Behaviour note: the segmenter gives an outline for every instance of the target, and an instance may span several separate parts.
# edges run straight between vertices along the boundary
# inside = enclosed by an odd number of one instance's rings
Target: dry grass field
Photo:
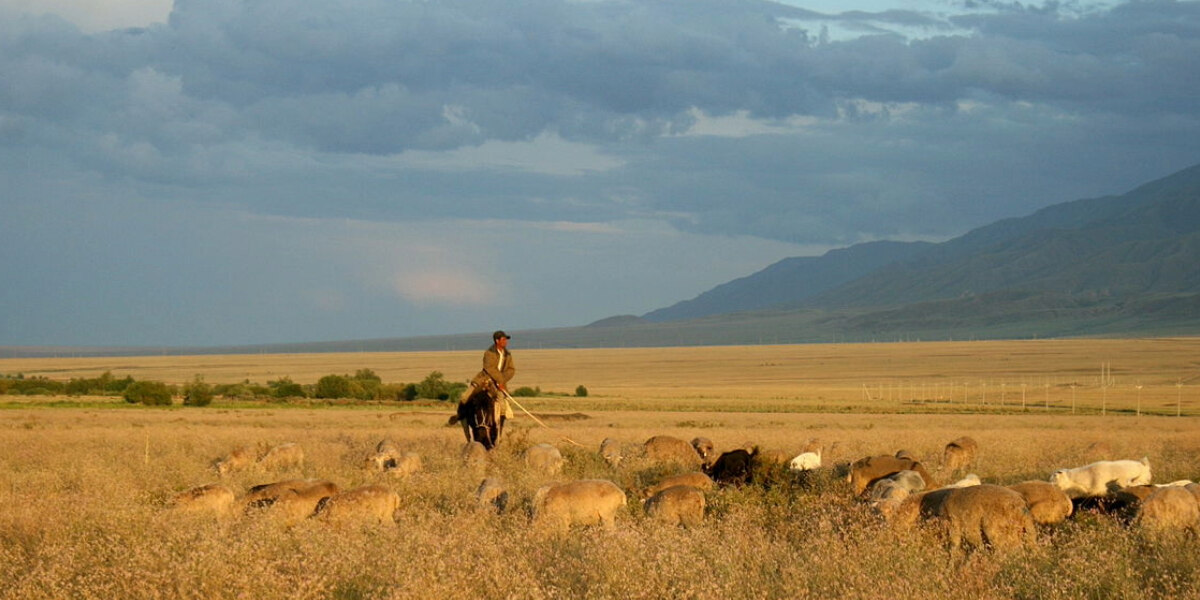
[[[1156,482],[1200,478],[1200,425],[1195,418],[1200,339],[998,342],[554,351],[515,349],[519,384],[568,393],[583,384],[589,397],[545,396],[523,400],[551,429],[519,414],[485,465],[464,463],[462,430],[446,426],[449,406],[387,402],[350,407],[307,403],[156,408],[133,407],[118,399],[87,400],[56,408],[53,399],[0,398],[0,591],[0,598],[965,598],[1200,598],[1200,557],[1194,537],[1147,538],[1107,515],[1082,514],[1039,532],[1037,546],[1007,553],[986,550],[952,557],[935,527],[904,531],[888,527],[827,468],[804,480],[784,476],[770,485],[722,488],[708,493],[705,522],[691,529],[660,524],[646,517],[635,493],[673,470],[635,458],[614,469],[597,454],[601,440],[613,437],[631,451],[652,435],[706,436],[723,450],[751,443],[792,454],[813,437],[824,443],[826,464],[906,449],[936,469],[944,443],[965,434],[979,440],[980,455],[970,470],[991,484],[1046,479],[1053,470],[1107,458],[1149,458]],[[0,371],[65,379],[104,373],[181,383],[199,374],[211,383],[291,377],[299,382],[370,367],[388,381],[415,381],[435,370],[466,380],[478,366],[478,353],[453,353],[2,360]],[[266,513],[187,513],[168,507],[176,492],[220,481],[242,495],[253,485],[299,477],[327,479],[346,489],[378,483],[400,494],[394,522],[330,523],[316,518],[284,522]],[[579,528],[563,533],[530,526],[533,491],[550,480],[607,478],[628,492],[629,501],[613,528]],[[211,463],[237,447],[288,443],[303,447],[305,463],[278,471],[249,467],[220,478]],[[402,477],[363,468],[363,460],[383,438],[421,456],[422,470]],[[567,461],[561,475],[540,475],[523,467],[520,451],[541,441],[559,447]],[[474,491],[488,475],[504,480],[511,502],[500,514],[477,506]],[[1100,382],[1100,364],[1111,364],[1111,380]]]

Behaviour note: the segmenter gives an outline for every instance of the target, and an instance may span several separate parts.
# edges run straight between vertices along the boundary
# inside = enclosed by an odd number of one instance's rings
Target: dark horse
[[[505,420],[505,416],[496,417],[497,405],[500,401],[499,391],[487,388],[473,388],[467,399],[459,404],[456,415],[450,423],[457,421],[461,424],[468,442],[478,441],[489,451],[497,445]]]

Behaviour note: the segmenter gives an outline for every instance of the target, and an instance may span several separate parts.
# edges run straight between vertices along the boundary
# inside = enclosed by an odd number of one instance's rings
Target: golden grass
[[[671,348],[548,350],[514,348],[518,370],[513,386],[539,387],[544,391],[571,395],[579,384],[589,389],[589,399],[556,401],[564,409],[610,409],[818,411],[979,410],[1021,407],[1084,411],[1145,411],[1168,414],[1200,411],[1200,338],[1157,338],[799,345]],[[97,376],[104,372],[183,385],[199,374],[210,384],[249,381],[261,384],[284,377],[311,384],[325,374],[349,374],[365,367],[374,370],[386,383],[416,383],[434,371],[442,372],[449,381],[466,381],[479,370],[481,351],[451,352],[371,353],[0,359],[0,373],[67,379]],[[1110,365],[1112,380],[1101,386],[1101,365]]]
[[[637,350],[522,351],[518,383],[566,392],[583,383],[593,394],[587,398],[539,397],[524,403],[542,415],[585,413],[586,419],[548,418],[546,430],[519,413],[486,469],[461,463],[462,430],[444,425],[450,407],[264,405],[253,408],[140,408],[110,399],[83,400],[84,408],[22,408],[15,398],[0,417],[0,598],[827,598],[1176,598],[1200,596],[1200,563],[1193,540],[1146,541],[1110,518],[1085,515],[1041,533],[1038,547],[1011,555],[979,553],[964,562],[951,560],[934,532],[891,532],[851,498],[846,484],[824,473],[808,484],[712,491],[706,524],[692,529],[664,527],[645,518],[635,500],[635,491],[668,471],[638,462],[613,470],[597,455],[600,442],[610,436],[633,448],[652,435],[706,436],[725,449],[751,442],[792,453],[812,437],[827,444],[826,463],[905,449],[935,464],[945,442],[967,433],[978,440],[982,451],[973,471],[993,484],[1045,478],[1055,469],[1103,458],[1150,458],[1156,482],[1200,477],[1200,423],[1194,418],[1131,415],[1130,382],[1143,381],[1143,403],[1173,415],[1173,393],[1188,394],[1200,356],[1197,340],[1160,340],[849,345]],[[217,479],[209,464],[238,445],[299,443],[306,453],[304,468],[284,473],[242,472],[225,481],[240,492],[255,484],[298,476],[328,478],[344,488],[383,482],[401,495],[396,525],[333,526],[310,520],[289,528],[257,517],[220,518],[174,514],[164,506],[176,492]],[[464,379],[476,368],[477,353],[0,360],[0,371],[76,378],[104,372],[183,383],[198,373],[213,383],[290,376],[299,381],[371,367],[387,381],[415,381],[434,369]],[[543,480],[521,467],[520,450],[539,441],[554,443],[568,459],[564,478],[607,477],[629,491],[631,503],[612,530],[588,529],[557,535],[529,528],[529,498]],[[1009,388],[1048,377],[1059,395],[1070,378],[1096,393],[1100,362],[1111,362],[1116,385],[1108,390],[1111,413],[1102,417],[1090,400],[1075,415],[1061,402],[1023,412],[1011,396],[1006,406],[959,404],[928,398],[864,400],[863,385],[910,384],[975,380]],[[362,470],[360,461],[385,437],[423,456],[425,471],[401,479]],[[494,516],[476,508],[472,493],[488,474],[505,478],[513,498],[508,512]],[[1152,386],[1164,389],[1153,402],[1145,397]],[[1088,448],[1104,441],[1106,457]]]

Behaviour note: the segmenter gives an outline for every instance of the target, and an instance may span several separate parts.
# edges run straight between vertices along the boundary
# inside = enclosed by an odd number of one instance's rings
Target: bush
[[[575,397],[588,397],[588,392],[587,388],[583,385],[579,385],[575,390]]]
[[[211,404],[214,395],[212,387],[203,381],[202,377],[197,375],[192,382],[185,387],[183,393],[184,398],[182,403],[186,406],[207,406]]]
[[[532,388],[525,386],[517,388],[511,392],[511,395],[515,397],[538,397],[541,393],[540,387]]]
[[[423,380],[415,386],[418,397],[429,399],[446,400],[453,400],[457,401],[462,392],[466,390],[467,385],[463,383],[451,382],[446,381],[442,373],[438,371],[433,371]]]
[[[275,381],[268,381],[268,387],[271,391],[271,396],[278,399],[291,398],[302,398],[306,396],[303,386],[295,382],[288,377],[284,377]]]
[[[164,383],[156,381],[136,381],[125,389],[123,396],[127,402],[135,404],[139,403],[149,406],[168,406],[172,404],[172,390]]]
[[[314,397],[324,399],[350,398],[353,394],[353,387],[349,378],[345,376],[330,374],[319,379],[314,390]]]

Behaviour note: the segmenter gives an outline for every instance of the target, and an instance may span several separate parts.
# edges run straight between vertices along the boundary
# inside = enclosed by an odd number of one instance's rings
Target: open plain
[[[514,385],[539,387],[544,395],[519,400],[548,427],[519,412],[498,447],[482,464],[462,460],[463,430],[446,425],[453,405],[434,402],[215,401],[208,407],[140,408],[118,399],[0,396],[0,598],[1180,598],[1200,595],[1200,555],[1193,537],[1146,538],[1111,516],[1084,512],[1039,531],[1037,545],[1012,552],[949,553],[937,527],[900,530],[888,526],[835,475],[831,464],[908,449],[947,483],[951,474],[936,472],[945,443],[965,434],[979,441],[979,455],[969,469],[987,483],[1012,484],[1102,459],[1149,458],[1155,483],[1199,478],[1200,339],[1064,340],[590,350],[528,350],[513,344],[518,370]],[[212,384],[285,377],[307,384],[326,374],[371,368],[386,382],[415,382],[434,370],[464,381],[478,368],[479,352],[0,359],[0,373],[64,379],[112,374],[181,384],[199,375]],[[824,468],[803,478],[787,475],[764,484],[710,490],[703,524],[686,528],[660,524],[643,514],[637,491],[675,470],[637,457],[642,441],[663,434],[681,438],[708,437],[720,451],[751,444],[793,455],[813,439],[823,447]],[[176,493],[217,482],[243,496],[253,485],[296,478],[328,479],[343,490],[379,484],[399,494],[400,506],[388,522],[334,523],[317,518],[282,521],[261,510],[185,511],[171,506]],[[628,493],[614,526],[550,531],[529,524],[533,494],[545,482],[608,478]],[[212,464],[238,447],[264,448],[288,443],[303,447],[304,463],[275,470],[254,466],[219,476]],[[396,473],[364,468],[364,461],[385,438],[421,458],[419,470]],[[520,453],[535,443],[553,443],[567,460],[560,474],[539,473],[525,467]],[[498,477],[510,496],[503,510],[477,503],[475,492],[485,477]],[[612,467],[597,452],[603,439],[615,438],[630,459]],[[582,384],[587,397],[569,395]]]

